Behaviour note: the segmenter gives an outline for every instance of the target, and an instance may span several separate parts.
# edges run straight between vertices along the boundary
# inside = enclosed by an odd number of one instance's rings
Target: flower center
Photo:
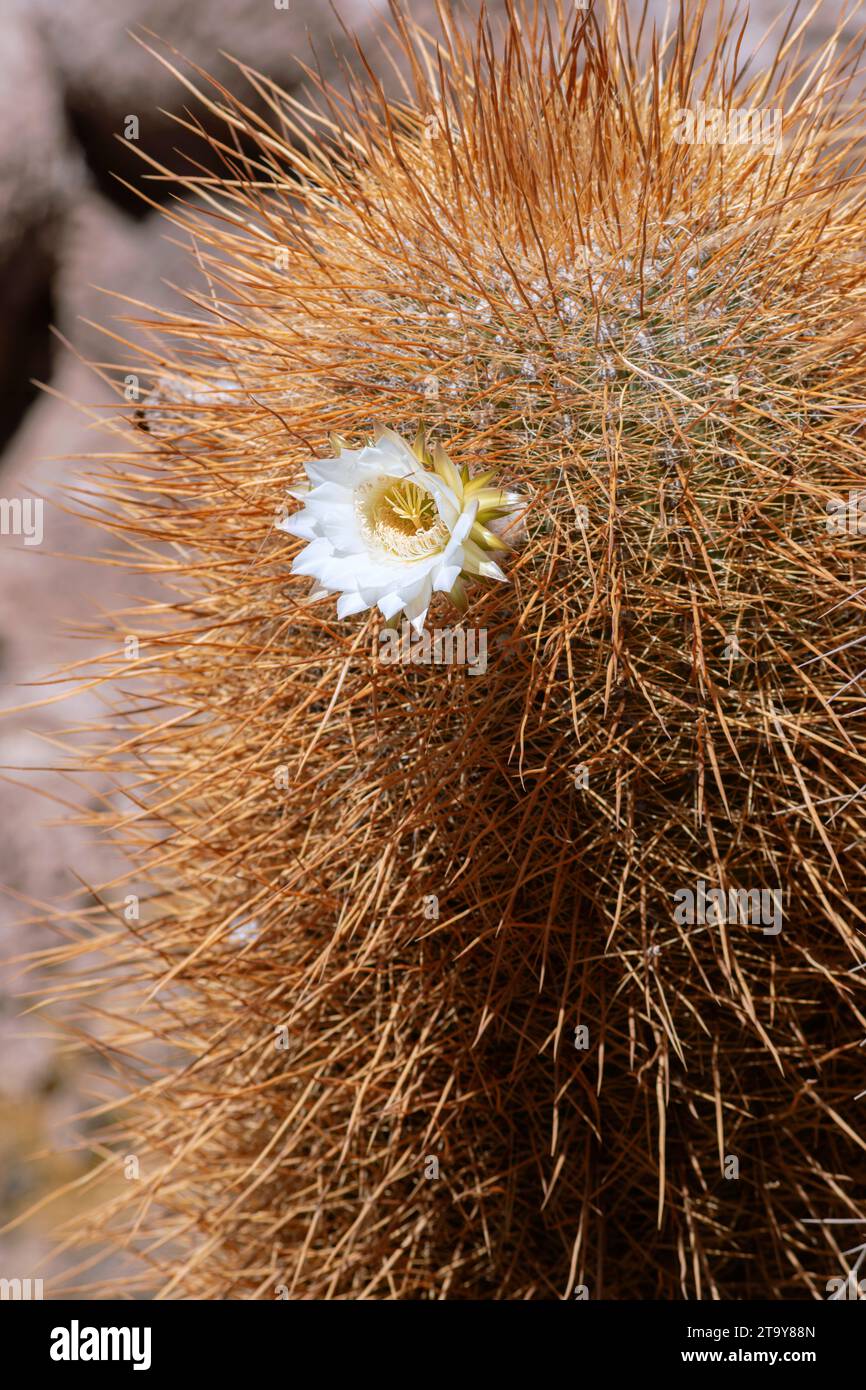
[[[433,496],[412,480],[380,477],[364,482],[356,493],[356,512],[361,532],[369,545],[388,557],[409,560],[423,558],[442,550],[447,543],[450,534],[448,528],[439,516]]]

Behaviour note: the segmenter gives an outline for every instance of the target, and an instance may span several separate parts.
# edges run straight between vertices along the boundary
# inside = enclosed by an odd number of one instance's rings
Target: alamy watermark
[[[43,1279],[19,1278],[0,1278],[0,1301],[10,1300],[20,1301],[44,1300]]]
[[[673,132],[673,141],[678,144],[743,145],[765,146],[776,148],[781,146],[782,112],[780,108],[755,108],[723,110],[719,108],[707,108],[701,100],[695,109],[679,108],[676,114],[678,123]]]
[[[43,519],[43,500],[39,498],[4,498],[0,497],[0,535],[6,536],[10,535],[23,536],[25,545],[41,545],[44,536]]]
[[[833,534],[866,535],[866,491],[849,491],[847,498],[832,498],[826,505],[827,516],[826,521],[828,531]]]
[[[404,620],[399,633],[395,628],[385,628],[378,633],[378,643],[373,650],[374,659],[383,664],[465,665],[472,676],[483,675],[487,669],[487,628],[437,628],[416,633],[409,622]]]
[[[782,925],[782,892],[781,888],[727,889],[712,887],[708,889],[705,880],[699,878],[696,888],[681,888],[674,892],[674,921],[681,925],[717,925],[728,924],[761,925],[764,935],[779,935]]]
[[[68,1327],[60,1325],[52,1329],[49,1356],[54,1361],[120,1361],[131,1362],[133,1371],[148,1370],[151,1365],[152,1328],[136,1326],[106,1327],[83,1326],[74,1318]]]

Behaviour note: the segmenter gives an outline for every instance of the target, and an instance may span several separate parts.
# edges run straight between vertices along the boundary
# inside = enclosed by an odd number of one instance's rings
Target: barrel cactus
[[[447,25],[435,45],[398,10],[399,96],[389,98],[362,67],[349,101],[323,87],[307,109],[245,69],[271,120],[197,75],[183,77],[223,125],[221,178],[174,170],[184,197],[167,215],[190,234],[212,291],[186,313],[162,316],[156,352],[131,364],[148,389],[118,412],[121,449],[101,475],[100,520],[139,548],[161,591],[121,624],[102,676],[124,694],[95,752],[128,798],[98,818],[130,845],[135,863],[94,934],[93,991],[103,990],[106,950],[126,983],[99,1047],[114,1055],[129,1092],[93,1185],[132,1152],[139,1176],[96,1204],[79,1237],[144,1254],[142,1284],[169,1296],[268,1298],[817,1298],[847,1265],[828,1221],[863,1218],[863,984],[863,546],[859,499],[866,486],[863,200],[849,100],[854,65],[830,41],[807,64],[796,36],[780,40],[779,61],[751,76],[738,65],[737,25],[702,43],[702,10],[661,35],[634,32],[620,7],[594,5],[545,24],[518,6],[500,34]],[[124,918],[127,894],[140,898],[139,921]]]

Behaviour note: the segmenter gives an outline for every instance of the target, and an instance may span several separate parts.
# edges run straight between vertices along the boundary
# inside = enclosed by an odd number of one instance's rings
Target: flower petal
[[[276,523],[278,529],[308,542],[292,562],[292,572],[313,577],[318,593],[337,593],[337,614],[342,620],[376,606],[387,622],[403,611],[416,631],[422,631],[433,592],[462,595],[461,575],[470,573],[504,581],[506,576],[489,554],[495,532],[483,527],[518,497],[488,486],[493,474],[479,474],[474,489],[467,469],[454,466],[440,446],[419,455],[394,430],[382,429],[373,443],[357,450],[344,449],[340,440],[331,440],[338,456],[304,463],[307,483],[289,491],[304,505],[294,515]],[[359,506],[359,488],[378,479],[383,485],[365,493],[364,507],[380,505],[392,479],[409,479],[433,498],[441,525],[430,533],[438,550],[408,559],[400,534],[368,527],[365,512]]]
[[[337,599],[337,614],[340,619],[347,618],[367,609],[371,605],[357,592],[345,592]]]

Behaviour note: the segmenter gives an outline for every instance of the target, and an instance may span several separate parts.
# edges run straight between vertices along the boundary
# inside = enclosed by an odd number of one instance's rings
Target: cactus
[[[191,236],[211,294],[159,323],[159,346],[136,366],[153,393],[115,421],[122,443],[99,479],[99,520],[137,548],[162,590],[119,629],[138,634],[138,660],[108,659],[100,675],[125,691],[88,761],[111,774],[133,804],[96,817],[130,847],[142,918],[107,934],[101,921],[79,928],[126,981],[99,1043],[126,1082],[126,1104],[93,1178],[94,1194],[121,1152],[140,1155],[140,1180],[97,1202],[76,1238],[142,1256],[138,1288],[191,1297],[530,1298],[824,1298],[828,1278],[848,1269],[825,1221],[864,1217],[863,1028],[863,556],[858,489],[866,489],[862,163],[851,97],[856,60],[832,38],[807,62],[800,30],[779,37],[777,62],[750,76],[739,58],[737,17],[708,25],[701,5],[661,37],[598,5],[550,20],[517,5],[497,38],[484,15],[468,35],[446,16],[438,48],[397,8],[394,33],[406,86],[390,99],[364,68],[347,99],[323,85],[307,108],[239,64],[269,120],[200,74],[183,77],[225,133],[203,137],[224,160],[224,178],[172,171],[185,197],[166,215]],[[486,671],[427,658],[408,633],[401,660],[381,661],[382,611],[346,613],[291,569],[304,543],[289,536],[309,462],[332,457],[331,434],[359,452],[383,429],[439,450],[461,475],[525,499],[497,584],[465,573],[459,615],[446,592],[433,593],[425,625],[485,633]],[[101,953],[81,988],[102,989]]]

